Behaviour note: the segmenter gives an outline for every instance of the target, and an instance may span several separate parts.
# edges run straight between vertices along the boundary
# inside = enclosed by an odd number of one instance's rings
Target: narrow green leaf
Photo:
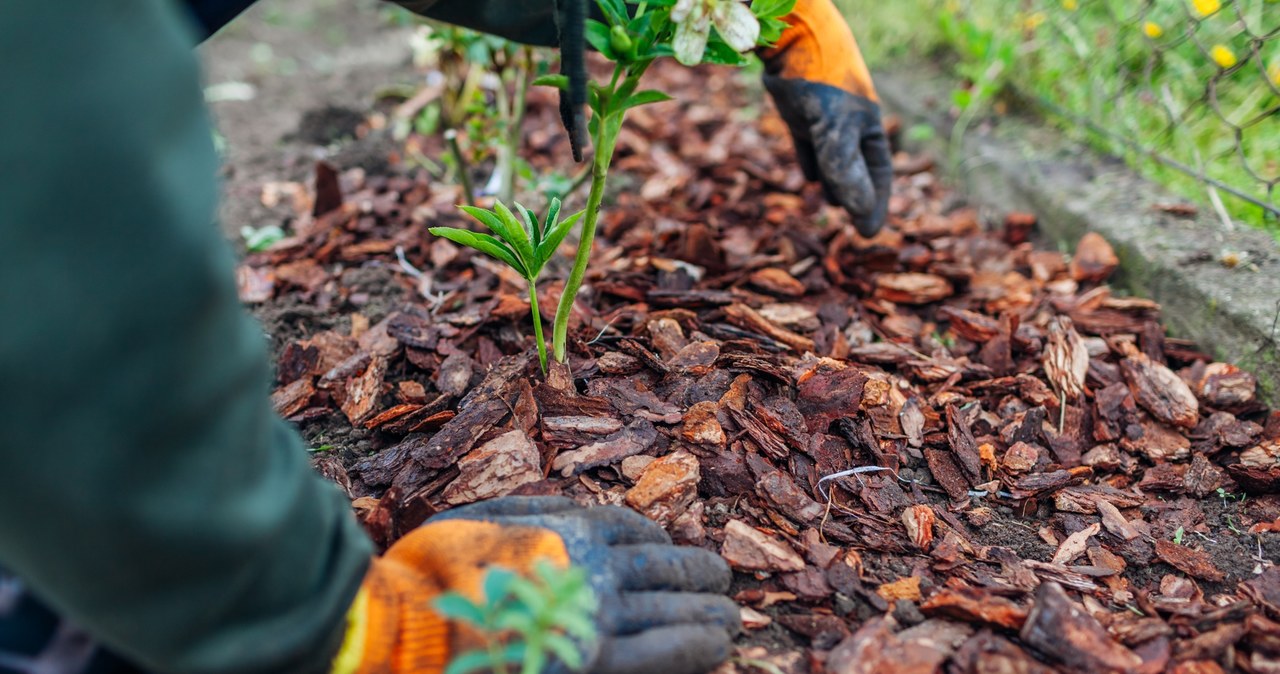
[[[491,669],[494,664],[490,660],[490,656],[486,651],[478,650],[473,650],[460,655],[451,660],[445,670],[443,674],[468,674]]]
[[[491,604],[498,603],[506,599],[510,592],[510,586],[519,578],[515,573],[500,567],[490,567],[483,578],[482,589],[487,602]]]
[[[465,212],[492,231],[501,239],[509,244],[513,244],[514,233],[510,231],[506,224],[498,214],[492,211],[482,208],[465,205],[460,205],[459,209]]]
[[[636,93],[628,98],[624,104],[624,108],[632,108],[647,104],[662,102],[672,100],[672,97],[660,91],[654,90],[645,90]]]
[[[534,79],[531,84],[535,86],[548,86],[563,90],[567,90],[569,86],[568,76],[560,74],[545,74]]]
[[[501,655],[501,659],[506,663],[512,664],[521,662],[524,658],[524,654],[527,649],[527,644],[522,641],[516,641],[509,644],[502,649]]]
[[[461,245],[466,246],[487,254],[505,263],[526,279],[530,277],[528,272],[512,250],[497,238],[489,235],[456,228],[442,227],[428,229],[433,235],[440,236]]]
[[[528,270],[532,271],[536,264],[536,258],[533,246],[530,239],[530,235],[516,217],[506,205],[499,201],[495,203],[495,210],[511,234],[509,238],[504,236],[516,251]]]
[[[561,200],[557,197],[552,197],[550,201],[546,217],[544,221],[545,230],[548,231],[557,224],[562,204]]]
[[[623,0],[597,0],[597,3],[608,20],[610,25],[625,24],[628,18],[628,14],[625,7]]]
[[[535,248],[542,238],[543,234],[542,224],[534,212],[518,202],[514,202],[530,235]]]
[[[464,596],[455,592],[450,592],[439,595],[433,602],[434,608],[444,617],[467,622],[477,626],[483,626],[485,622],[485,616],[481,608]]]
[[[547,232],[537,251],[537,257],[544,261],[549,260],[580,218],[585,214],[585,210],[578,212],[559,222]]]
[[[573,641],[561,634],[551,633],[544,636],[544,647],[549,651],[571,670],[578,670],[582,665],[582,655],[577,646]]]
[[[610,28],[602,22],[592,19],[588,19],[585,23],[585,28],[584,35],[589,44],[599,52],[611,60],[617,60],[618,55],[612,49],[610,38]]]

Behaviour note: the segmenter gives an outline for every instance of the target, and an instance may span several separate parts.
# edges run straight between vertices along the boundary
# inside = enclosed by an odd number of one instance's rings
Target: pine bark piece
[[[1210,554],[1158,538],[1155,542],[1155,551],[1158,558],[1190,576],[1212,582],[1221,582],[1225,580],[1225,574],[1214,565]]]
[[[1134,352],[1120,362],[1121,371],[1137,403],[1159,420],[1178,427],[1194,429],[1199,420],[1198,401],[1188,385],[1169,368],[1152,360],[1140,352]]]
[[[467,454],[458,461],[459,475],[443,492],[444,503],[456,506],[506,495],[522,485],[542,480],[541,454],[523,430],[513,430],[496,437]]]
[[[798,298],[805,294],[805,285],[782,269],[771,267],[758,270],[750,275],[748,279],[749,283],[764,292],[777,296],[791,298]]]
[[[1104,672],[1125,672],[1141,665],[1143,660],[1127,648],[1113,640],[1100,623],[1081,607],[1070,600],[1062,586],[1054,582],[1044,582],[1037,589],[1034,603],[1020,632],[1022,641],[1050,659],[1061,664],[1070,671],[1092,674]]]
[[[927,616],[934,617],[939,616],[970,623],[980,623],[1013,631],[1021,630],[1027,618],[1028,611],[1005,598],[974,588],[956,589],[944,588],[931,596],[920,605],[920,610]]]
[[[639,454],[652,446],[657,439],[658,433],[652,422],[644,419],[637,419],[625,428],[598,441],[559,454],[552,462],[552,469],[560,471],[563,476],[568,477],[598,466],[611,465],[625,458]]]
[[[926,505],[920,504],[907,507],[902,514],[902,520],[908,536],[917,548],[927,551],[933,539],[933,529],[936,518],[932,509]]]
[[[278,389],[271,396],[271,403],[277,415],[287,418],[305,409],[316,392],[310,377],[304,377]]]
[[[925,273],[908,272],[883,274],[876,278],[875,298],[900,304],[919,305],[932,303],[951,297],[954,293],[954,289],[950,282],[938,275]]]
[[[725,306],[723,310],[729,323],[741,328],[762,334],[801,353],[812,352],[816,348],[813,340],[781,327],[773,323],[745,304],[736,303]]]
[[[799,571],[805,568],[804,560],[786,543],[760,531],[739,520],[730,520],[724,528],[725,539],[720,553],[730,565],[739,570],[747,571],[788,572]]]
[[[1083,236],[1078,245],[1070,264],[1070,272],[1073,279],[1082,282],[1100,283],[1106,281],[1119,265],[1119,260],[1112,247],[1106,239],[1096,232],[1088,232]]]
[[[374,357],[363,373],[348,380],[344,388],[344,397],[341,404],[341,409],[353,426],[358,426],[373,413],[379,397],[387,369],[386,359]]]
[[[637,483],[624,496],[626,504],[660,524],[669,524],[686,511],[697,495],[697,486],[700,479],[700,466],[697,458],[685,450],[679,450],[654,461],[645,467]]]
[[[1088,349],[1080,335],[1076,332],[1070,319],[1065,316],[1058,316],[1049,322],[1049,339],[1045,351],[1043,364],[1046,375],[1055,390],[1059,392],[1068,400],[1074,400],[1083,394],[1090,361]]]
[[[722,426],[716,418],[717,404],[713,402],[706,401],[693,404],[684,415],[681,437],[692,443],[705,445],[722,446],[726,443],[727,437]]]

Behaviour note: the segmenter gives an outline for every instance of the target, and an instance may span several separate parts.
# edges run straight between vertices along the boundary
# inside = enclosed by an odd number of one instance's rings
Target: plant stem
[[[516,190],[515,170],[517,157],[522,143],[522,128],[526,110],[527,92],[532,76],[532,49],[526,46],[521,52],[521,57],[515,70],[515,95],[507,115],[508,133],[500,160],[501,179],[500,200],[507,204],[513,200]]]
[[[609,133],[610,124],[607,117],[598,120],[592,171],[592,181],[579,242],[573,266],[559,301],[553,327],[553,339],[554,357],[559,362],[566,363],[567,329],[572,309],[586,272],[594,240],[600,204],[603,196],[609,166],[617,133]]]
[[[544,337],[535,282],[531,279],[529,282],[529,293],[534,330],[541,372],[546,375],[548,366],[546,345]]]

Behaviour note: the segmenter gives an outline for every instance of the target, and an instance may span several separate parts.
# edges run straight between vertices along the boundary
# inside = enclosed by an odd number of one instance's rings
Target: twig
[[[464,156],[457,141],[457,132],[453,129],[449,129],[444,132],[445,139],[458,167],[459,179],[463,189],[465,202],[471,206],[475,206],[476,202],[469,172],[469,165]]]

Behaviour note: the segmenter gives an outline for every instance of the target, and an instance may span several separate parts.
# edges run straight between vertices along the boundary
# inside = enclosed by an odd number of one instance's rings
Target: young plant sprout
[[[499,201],[492,210],[471,206],[459,207],[495,234],[490,235],[453,227],[435,227],[428,230],[433,234],[487,254],[505,263],[528,281],[532,320],[541,369],[545,374],[547,367],[547,355],[537,295],[537,280],[547,262],[582,215],[582,211],[560,220],[561,201],[553,198],[545,218],[540,220],[535,213],[517,202],[515,206],[520,212],[522,222],[517,220],[509,208]]]
[[[576,642],[590,642],[597,638],[592,615],[599,605],[582,568],[560,569],[541,559],[535,565],[533,578],[525,578],[504,569],[492,568],[486,572],[483,582],[484,598],[478,603],[456,592],[446,593],[435,600],[434,605],[441,615],[470,624],[482,634],[485,640],[485,648],[465,653],[453,660],[446,670],[446,674],[464,674],[480,671],[509,674],[514,666],[520,674],[536,674],[544,669],[552,656],[574,671],[582,667],[582,655]]]
[[[501,241],[462,230],[435,227],[431,231],[501,259],[529,280],[540,359],[545,369],[546,362],[534,287],[537,274],[579,216],[584,216],[575,258],[557,307],[553,327],[553,357],[559,362],[566,362],[568,323],[575,300],[585,277],[615,146],[627,110],[644,105],[670,100],[668,95],[658,90],[639,90],[641,77],[657,58],[674,57],[686,66],[704,63],[741,66],[749,62],[742,52],[777,41],[786,25],[780,18],[791,12],[796,0],[753,0],[749,6],[736,0],[596,0],[605,21],[586,20],[585,40],[615,66],[608,84],[589,83],[586,102],[591,114],[587,127],[593,151],[590,179],[591,185],[585,210],[558,224],[553,220],[559,204],[554,200],[546,228],[540,229],[529,210],[518,207],[533,222],[527,232],[502,214],[511,212],[501,203],[495,204],[495,212],[471,208],[464,209],[496,233]],[[536,78],[533,83],[569,90],[571,81],[564,73]],[[555,240],[548,246],[533,245],[534,253],[521,257],[521,246],[528,248],[537,232],[545,243]],[[626,4],[636,5],[630,12]]]

